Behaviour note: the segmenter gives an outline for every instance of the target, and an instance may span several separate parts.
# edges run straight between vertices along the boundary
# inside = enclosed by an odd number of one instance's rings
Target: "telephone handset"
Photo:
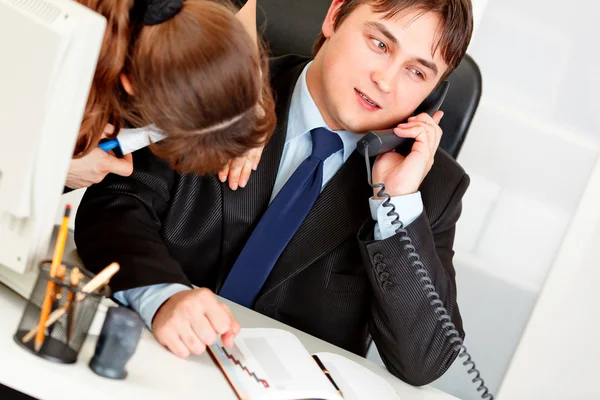
[[[404,244],[403,248],[419,282],[420,282],[434,313],[441,324],[441,329],[449,342],[453,345],[453,349],[458,352],[458,358],[466,358],[462,364],[470,367],[466,374],[474,374],[472,382],[478,384],[476,388],[482,399],[494,400],[494,396],[490,393],[465,346],[461,337],[455,326],[451,321],[451,317],[440,298],[426,269],[413,243],[398,214],[389,194],[385,193],[385,185],[381,183],[372,183],[370,158],[390,151],[395,149],[399,153],[405,155],[410,153],[414,139],[400,138],[390,129],[377,131],[372,131],[363,136],[357,143],[357,151],[365,157],[368,184],[375,189],[379,189],[377,196],[385,199],[381,205],[390,209],[387,215],[395,218],[391,224],[397,227],[395,233],[401,235],[401,240]],[[436,88],[421,104],[415,111],[413,115],[417,115],[426,112],[431,116],[440,108],[448,91],[449,81],[445,81]]]
[[[391,127],[391,129],[372,131],[363,136],[357,143],[357,150],[363,156],[367,151],[369,157],[371,157],[388,152],[395,149],[401,154],[406,155],[410,152],[414,139],[401,138],[396,135]],[[412,115],[418,115],[425,112],[432,116],[435,112],[439,110],[448,91],[449,85],[449,81],[444,81],[427,97],[415,111]]]

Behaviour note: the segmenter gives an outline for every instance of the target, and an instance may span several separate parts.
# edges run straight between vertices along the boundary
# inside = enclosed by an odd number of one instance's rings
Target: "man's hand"
[[[393,197],[407,195],[417,192],[423,180],[433,165],[435,154],[441,140],[442,130],[438,125],[443,115],[443,111],[438,111],[431,118],[426,112],[410,118],[407,122],[399,125],[393,132],[398,136],[404,138],[415,138],[410,154],[406,157],[394,152],[389,152],[379,156],[376,160],[373,169],[373,184],[382,183],[386,185],[386,193]],[[380,189],[374,189],[375,197]]]
[[[264,147],[259,147],[249,151],[245,156],[233,159],[225,168],[218,173],[218,176],[221,182],[229,181],[229,187],[233,190],[237,190],[238,187],[245,187],[253,170],[257,169]]]
[[[152,326],[154,334],[159,343],[166,347],[178,357],[185,358],[192,354],[200,355],[206,350],[206,346],[212,345],[220,335],[224,346],[233,347],[234,338],[240,331],[240,325],[231,313],[227,305],[220,303],[213,292],[205,288],[180,292],[174,295],[161,306],[153,319]]]
[[[77,189],[87,187],[100,182],[110,173],[112,173],[123,176],[128,176],[132,174],[133,170],[133,161],[131,153],[120,159],[116,157],[111,153],[107,153],[99,148],[95,148],[85,156],[81,158],[71,160],[65,185],[72,189]],[[113,133],[114,129],[112,125],[107,125],[102,136],[104,138]]]

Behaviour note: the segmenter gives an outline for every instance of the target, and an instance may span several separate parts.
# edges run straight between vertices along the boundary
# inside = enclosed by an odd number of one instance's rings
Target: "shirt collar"
[[[287,143],[299,137],[309,133],[312,129],[323,127],[331,130],[325,122],[321,114],[308,89],[306,78],[308,70],[313,61],[310,61],[303,70],[295,86],[292,96],[288,118],[288,126],[295,128],[287,133],[286,140]],[[356,143],[363,135],[342,130],[334,131],[340,137],[343,143],[343,160],[347,160],[350,155],[356,148]]]

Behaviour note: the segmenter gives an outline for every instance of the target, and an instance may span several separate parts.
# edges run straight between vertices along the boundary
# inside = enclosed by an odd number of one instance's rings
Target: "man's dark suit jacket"
[[[372,191],[367,182],[364,159],[355,151],[325,187],[311,211],[279,259],[252,308],[261,313],[360,355],[365,355],[369,333],[374,340],[386,366],[393,374],[413,385],[424,385],[440,377],[457,357],[446,338],[411,264],[398,234],[382,241],[373,241],[374,221],[370,218],[369,201]],[[110,175],[101,183],[88,189],[79,208],[76,221],[76,245],[86,267],[96,272],[115,260],[122,268],[111,282],[112,292],[161,283],[179,283],[209,288],[217,292],[253,229],[268,206],[285,142],[288,110],[294,86],[308,60],[293,55],[271,61],[272,86],[276,95],[278,124],[276,130],[246,188],[232,191],[215,176],[180,175],[146,149],[134,153],[135,172],[128,178]],[[462,322],[456,302],[455,273],[452,262],[455,225],[461,211],[461,199],[470,181],[463,170],[445,151],[438,150],[433,167],[420,187],[425,211],[406,228],[461,336]]]

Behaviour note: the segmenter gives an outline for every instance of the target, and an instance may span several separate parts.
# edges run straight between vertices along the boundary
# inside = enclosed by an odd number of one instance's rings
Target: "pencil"
[[[61,264],[57,269],[55,277],[57,280],[62,281],[64,282],[66,275],[66,269],[65,265]],[[53,301],[53,306],[52,306],[54,309],[55,303],[59,303],[59,301],[62,297],[62,288],[60,287],[56,287],[56,285],[54,285],[54,291],[52,299]]]
[[[342,398],[344,397],[341,391],[331,376],[330,372],[328,371],[317,355],[312,355],[313,358],[318,365],[326,376],[327,376],[329,380],[335,388]]]
[[[45,334],[45,326],[49,316],[54,298],[56,294],[54,282],[50,279],[47,284],[46,290],[41,310],[40,317],[34,344],[35,351],[39,352],[44,342]],[[51,278],[55,278],[59,267],[61,265],[68,232],[68,226],[71,206],[67,203],[61,226],[60,226],[56,240],[52,262],[50,268],[49,274]]]
[[[62,292],[62,286],[54,284],[53,292],[51,297],[52,301],[50,311],[50,315],[59,307],[62,297],[63,293]],[[56,275],[56,279],[62,282],[65,278],[66,272],[66,267],[62,264],[57,268]],[[53,330],[53,326],[47,330],[46,335],[51,337]]]
[[[75,308],[76,304],[73,300],[74,298],[74,290],[78,289],[80,281],[80,273],[78,268],[73,268],[71,271],[69,281],[70,279],[70,287],[68,291],[66,309],[67,307],[67,344],[69,344],[73,333],[74,325]]]
[[[86,293],[92,293],[108,284],[113,275],[119,271],[120,267],[118,263],[113,262],[99,273],[82,287],[75,297],[74,301],[79,302],[86,298]],[[66,305],[63,306],[54,311],[49,317],[44,326],[47,328],[56,322],[61,317],[65,314],[67,310]],[[34,327],[23,337],[22,342],[27,343],[34,337],[38,329]]]

